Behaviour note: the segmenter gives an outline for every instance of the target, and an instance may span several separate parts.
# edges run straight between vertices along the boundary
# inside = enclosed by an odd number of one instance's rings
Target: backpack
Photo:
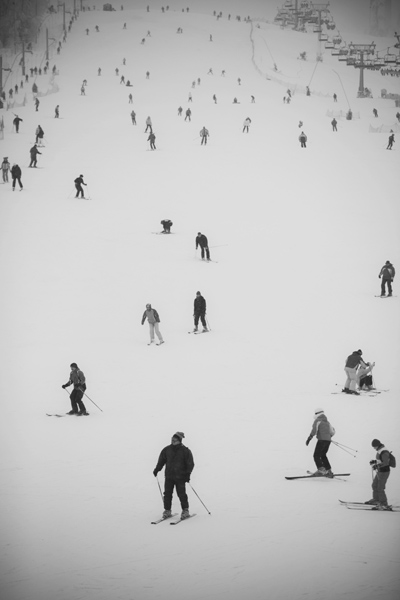
[[[389,452],[389,465],[391,468],[395,468],[396,466],[396,459],[392,452],[390,450]]]

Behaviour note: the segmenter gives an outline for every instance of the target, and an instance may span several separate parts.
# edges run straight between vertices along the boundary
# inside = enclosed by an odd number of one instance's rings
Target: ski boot
[[[162,518],[165,519],[170,518],[172,515],[172,513],[170,509],[166,509],[163,511]]]
[[[371,509],[371,510],[384,511],[392,511],[392,507],[388,505],[383,505],[385,504],[378,503],[378,504]]]
[[[319,477],[326,476],[326,469],[324,467],[320,467],[315,473],[313,473],[314,476]]]
[[[377,500],[373,499],[370,500],[365,502],[364,504],[369,505],[377,505],[380,503]]]
[[[334,475],[331,469],[328,469],[325,474],[326,477],[329,478],[334,478]]]
[[[186,519],[190,517],[189,510],[190,509],[186,508],[182,510],[181,517],[182,520]]]

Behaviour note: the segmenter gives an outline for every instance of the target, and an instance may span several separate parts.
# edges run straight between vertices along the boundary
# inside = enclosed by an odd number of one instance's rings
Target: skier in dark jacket
[[[73,384],[74,388],[70,395],[71,405],[72,409],[68,414],[72,415],[87,416],[88,414],[86,410],[85,406],[82,400],[83,395],[86,389],[86,383],[85,376],[76,363],[71,363],[70,367],[71,369],[69,380],[66,384],[62,385],[62,388],[65,389]]]
[[[201,249],[201,257],[203,260],[206,253],[207,260],[210,260],[210,254],[208,245],[208,241],[206,236],[200,232],[198,232],[196,239],[196,251],[199,245]]]
[[[84,191],[82,187],[82,185],[88,185],[83,182],[83,177],[82,173],[79,177],[74,180],[75,185],[77,192],[75,197],[79,197],[79,193],[81,198],[84,198]]]
[[[172,437],[170,445],[165,447],[161,452],[156,466],[152,473],[156,477],[158,473],[165,466],[164,506],[163,518],[167,518],[171,517],[171,513],[172,499],[174,487],[179,498],[182,510],[181,519],[189,518],[189,504],[185,484],[190,481],[190,477],[194,467],[193,456],[191,450],[182,444],[182,439],[185,437],[183,432],[176,432]]]
[[[31,161],[29,165],[29,167],[33,167],[36,168],[37,164],[37,155],[42,153],[38,150],[36,143],[30,150],[30,153]]]
[[[36,137],[36,144],[41,145],[44,136],[44,132],[40,125],[38,125],[38,126],[35,133]]]
[[[359,395],[359,392],[356,391],[357,375],[357,370],[360,365],[366,367],[367,365],[362,358],[362,351],[359,349],[347,357],[344,370],[345,370],[347,377],[344,389],[342,391],[350,394]]]
[[[379,274],[379,278],[382,278],[381,287],[381,295],[383,298],[386,294],[386,284],[388,289],[388,296],[392,296],[392,283],[395,276],[395,269],[393,265],[392,265],[390,261],[386,261],[385,265],[382,268]]]
[[[16,129],[16,133],[19,133],[19,124],[24,120],[20,118],[20,117],[16,115],[13,121],[13,123]]]
[[[394,141],[394,133],[392,132],[388,139],[388,142],[387,149],[392,149]]]
[[[387,481],[390,475],[390,452],[379,439],[375,439],[370,443],[376,452],[376,458],[370,461],[371,468],[377,472],[373,480],[372,486],[373,494],[373,498],[365,503],[376,505],[376,510],[391,510],[391,508],[388,504],[387,497],[385,491]]]
[[[154,133],[152,132],[151,132],[147,140],[148,141],[150,142],[150,149],[152,150],[156,150],[155,141],[156,137]]]
[[[302,131],[298,139],[299,139],[302,148],[306,148],[307,137],[305,133]]]
[[[18,164],[14,164],[12,168],[11,167],[12,185],[13,192],[15,189],[16,181],[18,181],[20,188],[20,192],[23,188],[23,186],[21,181],[21,177],[22,173],[21,174],[21,169]]]
[[[201,295],[200,291],[196,292],[196,297],[194,301],[194,324],[195,326],[193,331],[196,332],[198,331],[198,324],[200,318],[203,326],[203,331],[206,332],[208,331],[207,325],[205,317],[206,311],[206,302],[205,298]]]

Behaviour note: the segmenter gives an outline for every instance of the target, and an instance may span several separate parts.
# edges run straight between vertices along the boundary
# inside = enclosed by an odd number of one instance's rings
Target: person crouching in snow
[[[151,304],[146,304],[146,309],[143,314],[141,324],[143,325],[147,317],[149,325],[150,333],[150,342],[148,345],[154,343],[154,331],[159,339],[159,345],[163,344],[164,342],[162,335],[159,329],[160,318],[156,310],[151,307]]]
[[[309,436],[306,441],[307,447],[314,436],[318,437],[313,457],[318,470],[313,474],[316,476],[325,476],[330,478],[334,477],[327,455],[331,442],[331,440],[335,432],[334,428],[330,424],[322,408],[316,408],[314,415],[314,422]]]

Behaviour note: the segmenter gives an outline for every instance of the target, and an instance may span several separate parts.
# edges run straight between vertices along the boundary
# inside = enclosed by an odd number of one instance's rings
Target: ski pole
[[[211,330],[211,328],[207,317],[205,314],[205,317],[208,329],[209,329],[210,332]]]
[[[163,495],[161,489],[160,482],[159,484],[158,476],[156,476],[158,486],[162,500],[163,502]]]
[[[339,446],[343,446],[342,447],[355,452],[357,452],[359,451],[350,447],[348,447],[336,441],[334,441],[332,442]]]
[[[204,503],[199,496],[190,483],[189,481],[189,484],[191,488],[196,495],[207,511],[209,515],[210,514],[211,516],[211,513],[205,505]]]
[[[97,408],[102,412],[104,411],[88,396],[84,391],[83,393]],[[68,391],[64,388],[63,388],[66,392],[69,396],[70,395]]]
[[[352,452],[350,452],[344,448],[339,444],[335,443],[337,442],[331,442],[341,449],[355,458],[356,458],[356,455],[352,454]]]
[[[228,246],[230,244],[220,244],[222,245],[217,245],[209,246],[209,248],[213,248],[218,247]]]

